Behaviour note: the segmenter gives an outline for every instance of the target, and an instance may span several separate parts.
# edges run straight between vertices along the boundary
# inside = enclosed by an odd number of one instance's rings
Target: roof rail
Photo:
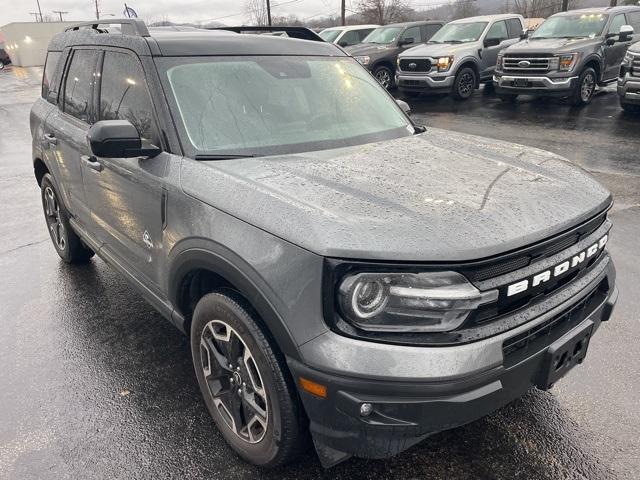
[[[292,38],[324,42],[324,40],[318,34],[306,27],[294,26],[228,26],[223,27],[207,27],[206,30],[223,30],[232,31],[238,33],[279,33],[283,32]]]
[[[112,19],[100,21],[98,20],[79,23],[65,29],[65,31],[77,31],[86,27],[95,30],[99,33],[108,33],[107,31],[99,28],[100,25],[120,25],[122,34],[139,36],[144,37],[149,37],[150,35],[146,25],[143,20],[136,18],[126,18],[122,19]]]

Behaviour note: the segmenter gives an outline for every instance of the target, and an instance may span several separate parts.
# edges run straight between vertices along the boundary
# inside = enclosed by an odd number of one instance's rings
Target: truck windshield
[[[327,57],[231,56],[227,57],[206,57],[158,58],[157,63],[173,97],[170,102],[182,121],[182,125],[196,155],[216,154],[260,156],[319,150],[368,143],[411,135],[414,131],[412,124],[393,99],[388,95],[371,74],[350,57]]]
[[[431,39],[428,43],[460,43],[473,42],[478,40],[484,31],[488,23],[486,22],[470,22],[468,23],[450,23],[441,28]]]
[[[592,38],[601,34],[607,21],[608,15],[596,13],[584,13],[572,15],[563,15],[552,17],[545,21],[530,37],[531,39],[542,38]]]
[[[319,33],[320,37],[327,42],[333,42],[339,35],[342,31],[343,30],[337,29],[326,29]]]
[[[402,27],[381,27],[374,30],[364,39],[362,43],[390,44],[394,42],[402,31]]]

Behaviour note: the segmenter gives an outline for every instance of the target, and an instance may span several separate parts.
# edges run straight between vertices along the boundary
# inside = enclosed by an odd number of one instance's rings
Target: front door
[[[611,40],[615,40],[615,43],[611,45],[607,44],[607,40],[605,40],[604,49],[604,64],[603,80],[610,80],[616,78],[619,72],[620,66],[624,58],[627,49],[631,42],[622,42],[618,41],[618,37],[614,36]],[[609,34],[619,34],[621,27],[627,24],[627,22],[624,14],[617,14],[612,20],[609,26],[608,31]]]
[[[517,41],[516,39],[511,39],[508,31],[506,22],[502,20],[494,23],[489,29],[485,36],[485,40],[489,39],[493,39],[499,42],[497,45],[483,47],[480,60],[480,75],[482,80],[492,76],[495,70],[497,59],[499,52]]]
[[[163,222],[162,218],[163,182],[169,154],[163,153],[153,158],[109,158],[91,157],[83,169],[85,194],[90,208],[92,221],[104,244],[104,249],[140,277],[144,277],[155,285],[159,285],[159,267],[158,262],[162,249]],[[139,59],[131,53],[115,50],[106,50],[102,64],[98,106],[98,120],[127,120],[135,126],[144,142],[160,145],[157,125],[147,84]]]

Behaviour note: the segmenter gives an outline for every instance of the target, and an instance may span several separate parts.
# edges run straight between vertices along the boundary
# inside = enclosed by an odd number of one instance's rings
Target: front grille
[[[513,365],[534,354],[561,337],[570,330],[578,325],[594,311],[606,300],[609,290],[608,280],[604,279],[599,285],[578,302],[564,311],[542,323],[532,327],[525,331],[504,341],[502,348],[506,367]]]
[[[503,57],[502,63],[503,71],[510,73],[535,74],[541,74],[549,72],[554,66],[558,59],[554,57],[529,55],[525,56],[519,55],[508,55],[508,54]]]
[[[630,74],[635,77],[640,77],[640,54],[636,54],[629,52],[632,58]]]
[[[399,65],[401,70],[405,72],[429,72],[432,67],[432,62],[428,59],[400,59]]]

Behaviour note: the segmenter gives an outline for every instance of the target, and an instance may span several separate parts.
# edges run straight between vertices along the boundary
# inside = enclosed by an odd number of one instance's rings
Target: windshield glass
[[[319,33],[320,37],[327,42],[332,42],[338,37],[342,30],[336,29],[327,29]]]
[[[259,156],[303,152],[374,142],[413,134],[413,127],[397,104],[383,89],[371,74],[350,57],[311,57],[247,56],[243,57],[209,57],[165,58],[157,60],[159,67],[165,70],[166,80],[172,93],[187,136],[197,154],[211,153]]]
[[[545,21],[529,38],[557,38],[594,37],[601,34],[607,21],[607,15],[596,13],[590,14],[563,15],[552,17]]]
[[[389,44],[394,42],[402,31],[402,27],[380,27],[372,31],[363,41],[363,43]]]
[[[488,22],[473,22],[469,23],[451,23],[444,26],[434,35],[428,43],[460,43],[473,42],[478,40],[487,26]]]

